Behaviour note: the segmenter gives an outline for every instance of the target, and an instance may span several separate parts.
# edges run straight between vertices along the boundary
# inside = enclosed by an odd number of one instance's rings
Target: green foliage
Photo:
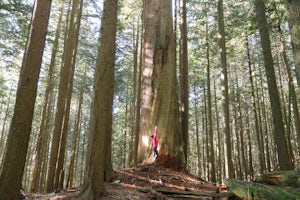
[[[0,3],[0,51],[1,57],[5,59],[11,57],[16,57],[24,48],[28,31],[29,24],[31,15],[32,4],[28,4],[23,1],[15,1],[7,3],[4,2]]]

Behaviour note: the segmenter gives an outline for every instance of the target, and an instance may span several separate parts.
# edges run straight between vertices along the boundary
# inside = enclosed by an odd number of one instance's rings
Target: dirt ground
[[[226,191],[225,186],[216,186],[215,184],[209,183],[199,178],[190,175],[184,172],[180,172],[170,169],[153,165],[140,165],[140,166],[124,169],[117,170],[111,183],[105,183],[105,187],[107,191],[106,195],[100,198],[104,200],[149,200],[158,199],[162,200],[183,199],[187,200],[192,199],[213,200],[226,200],[239,199],[231,193]],[[45,194],[28,194],[24,193],[25,199],[32,200],[34,199],[39,200],[60,200],[75,199],[79,200],[78,195],[80,191],[80,187],[63,191],[59,193]]]

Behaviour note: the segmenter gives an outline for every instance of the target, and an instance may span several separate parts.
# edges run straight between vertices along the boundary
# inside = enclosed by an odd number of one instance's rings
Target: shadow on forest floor
[[[145,200],[156,199],[164,199],[168,200],[175,199],[197,199],[208,200],[212,199],[216,200],[239,199],[231,193],[226,191],[226,188],[205,181],[197,177],[188,174],[184,172],[180,172],[165,168],[153,165],[142,165],[134,167],[116,170],[113,180],[109,183],[105,183],[105,187],[108,193],[100,199],[107,200],[137,200],[141,199]],[[44,194],[25,194],[26,199],[30,200],[37,199],[42,200],[75,199],[80,200],[77,196],[80,192],[80,188],[74,188],[61,191],[60,193]]]

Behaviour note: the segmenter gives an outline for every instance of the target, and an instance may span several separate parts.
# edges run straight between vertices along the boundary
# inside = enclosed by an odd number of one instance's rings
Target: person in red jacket
[[[155,126],[154,133],[155,134],[151,135],[152,141],[153,152],[154,158],[157,158],[158,156],[158,149],[157,151],[158,145],[158,140],[157,136],[158,132],[157,126]]]

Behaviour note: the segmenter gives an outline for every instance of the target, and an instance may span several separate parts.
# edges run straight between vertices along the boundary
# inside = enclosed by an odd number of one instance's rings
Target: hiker
[[[152,141],[153,152],[154,158],[157,158],[158,156],[158,149],[157,151],[158,143],[157,133],[158,134],[157,126],[155,126],[154,133],[155,134],[151,135]]]

